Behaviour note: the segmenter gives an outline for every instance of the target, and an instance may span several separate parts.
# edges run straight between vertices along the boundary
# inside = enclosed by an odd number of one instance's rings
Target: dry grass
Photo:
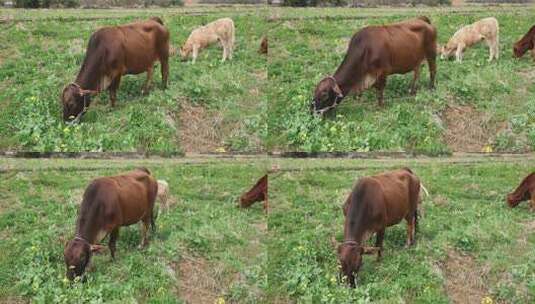
[[[175,272],[178,271],[181,279],[179,282],[179,296],[186,304],[202,304],[215,303],[216,300],[221,293],[221,289],[222,284],[216,278],[213,272],[213,266],[206,260],[202,258],[196,258],[184,256],[179,264],[177,270],[175,264]]]
[[[455,152],[459,151],[468,152],[481,152],[484,146],[488,144],[492,137],[496,134],[496,130],[490,127],[491,114],[480,112],[469,106],[449,105],[442,114],[442,117],[447,127],[444,134],[446,143]]]
[[[445,263],[444,267],[445,277],[446,275],[445,286],[446,292],[452,303],[466,304],[477,303],[477,304],[482,303],[482,299],[489,293],[487,292],[485,278],[489,272],[490,268],[485,266],[482,267],[477,264],[472,256],[462,254],[456,251],[452,250],[448,252],[448,258]]]
[[[223,120],[223,116],[218,112],[209,113],[203,106],[195,106],[188,102],[183,102],[181,105],[181,109],[179,114],[180,126],[180,138],[182,146],[185,152],[214,152],[217,148],[222,146],[222,140],[223,136],[221,128]]]

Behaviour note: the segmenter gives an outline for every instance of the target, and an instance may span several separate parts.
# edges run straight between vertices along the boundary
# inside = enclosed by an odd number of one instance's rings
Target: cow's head
[[[64,250],[64,260],[67,268],[66,275],[71,282],[76,277],[81,277],[83,274],[90,260],[92,252],[90,244],[86,241],[79,238],[75,238],[68,242]]]
[[[456,51],[457,47],[455,45],[448,43],[441,47],[439,52],[441,56],[441,59],[448,59],[453,56]]]
[[[526,52],[528,49],[532,49],[534,46],[533,40],[529,39],[531,40],[523,41],[521,40],[515,43],[513,47],[513,54],[515,58],[519,58],[523,56]]]
[[[529,196],[527,190],[526,192],[520,195],[515,192],[507,194],[506,199],[508,205],[512,208],[516,207],[521,201],[529,199]]]
[[[344,97],[343,92],[334,78],[335,77],[330,76],[322,79],[317,85],[314,93],[314,97],[310,104],[310,110],[312,114],[317,114],[321,115],[338,105]]]
[[[346,277],[347,283],[350,287],[356,287],[357,281],[357,274],[362,264],[362,256],[364,253],[364,248],[355,244],[351,244],[343,243],[338,246],[338,254],[341,267],[340,274]]]
[[[91,93],[88,91],[82,90],[77,84],[71,83],[64,88],[62,93],[61,98],[63,109],[63,117],[64,121],[69,122],[75,121],[80,119],[85,112],[91,101]]]

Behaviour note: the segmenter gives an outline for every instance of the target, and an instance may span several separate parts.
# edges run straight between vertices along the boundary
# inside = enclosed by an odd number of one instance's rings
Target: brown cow
[[[349,93],[354,92],[358,94],[373,85],[376,89],[379,105],[383,107],[383,92],[386,85],[386,77],[393,74],[403,74],[413,71],[414,75],[411,86],[411,95],[416,93],[416,83],[419,77],[420,68],[422,61],[427,60],[430,72],[430,87],[434,88],[436,69],[437,31],[426,16],[411,20],[384,26],[372,26],[366,27],[355,34],[350,41],[347,53],[334,75],[323,78],[316,87],[313,100],[310,105],[312,113],[322,114],[338,105]]]
[[[240,206],[243,208],[247,208],[251,206],[255,202],[264,201],[263,209],[266,213],[268,210],[268,175],[266,174],[260,178],[254,186],[247,192],[243,194],[240,198]]]
[[[531,50],[531,53],[534,60],[535,60],[535,47],[534,49],[535,41],[535,25],[530,28],[530,29],[523,37],[514,44],[513,50],[514,56],[515,58],[519,58],[523,56],[526,52],[527,50]]]
[[[64,258],[67,269],[67,276],[71,281],[77,276],[82,276],[90,260],[93,249],[93,245],[99,242],[109,234],[109,246],[111,257],[115,258],[116,242],[120,226],[127,226],[142,221],[142,238],[140,248],[148,244],[147,233],[149,223],[155,229],[153,210],[158,187],[157,182],[147,169],[141,168],[122,175],[98,178],[92,181],[85,191],[78,215],[75,238],[67,243],[64,252]]]
[[[356,275],[362,264],[362,255],[377,252],[377,258],[381,258],[383,240],[386,227],[398,224],[402,219],[406,220],[408,225],[407,236],[407,246],[413,245],[415,241],[415,234],[417,223],[417,208],[419,201],[420,182],[417,176],[408,168],[373,176],[361,178],[347,199],[344,208],[345,219],[344,230],[344,242],[338,246],[338,253],[341,265],[341,273],[347,277],[348,283],[351,287],[356,287]],[[365,242],[375,231],[376,239],[375,247],[364,247]]]
[[[69,84],[64,88],[61,96],[63,107],[63,120],[68,121],[78,121],[90,105],[92,95],[95,95],[108,88],[111,107],[115,106],[116,94],[122,76],[126,74],[139,74],[147,71],[147,78],[143,87],[142,93],[148,92],[152,76],[153,68],[155,60],[160,61],[163,87],[167,87],[169,47],[169,33],[160,18],[154,17],[147,21],[118,26],[101,28],[91,35],[84,60],[75,82]]]
[[[261,54],[268,54],[268,40],[266,36],[264,36],[261,41],[260,47],[258,52]]]
[[[510,207],[515,207],[521,202],[527,200],[531,200],[531,211],[535,211],[535,171],[524,178],[518,187],[512,192],[507,195],[507,202]]]

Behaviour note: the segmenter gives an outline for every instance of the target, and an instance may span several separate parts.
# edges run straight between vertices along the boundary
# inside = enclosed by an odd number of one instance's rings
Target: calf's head
[[[456,51],[456,47],[457,46],[449,44],[446,44],[441,47],[439,52],[441,56],[441,59],[448,59],[453,56]]]
[[[526,52],[528,49],[532,49],[534,46],[533,40],[528,40],[530,41],[519,41],[514,44],[513,49],[513,54],[515,58],[519,58],[523,56]]]
[[[190,45],[189,44],[185,44],[185,45],[181,47],[179,51],[181,59],[184,60],[186,60],[192,51],[192,49]]]
[[[67,268],[66,275],[69,280],[74,280],[75,276],[76,277],[82,276],[90,260],[91,256],[91,247],[89,243],[80,239],[76,238],[68,242],[64,250],[64,260]]]
[[[63,117],[64,121],[68,122],[73,121],[80,118],[84,113],[87,107],[89,106],[91,97],[89,92],[83,90],[78,86],[74,84],[68,84],[63,90],[61,97],[63,108]]]
[[[331,109],[337,106],[344,96],[342,91],[337,83],[333,77],[326,77],[319,82],[315,90],[313,99],[310,104],[310,110],[312,114],[317,114],[321,115]]]

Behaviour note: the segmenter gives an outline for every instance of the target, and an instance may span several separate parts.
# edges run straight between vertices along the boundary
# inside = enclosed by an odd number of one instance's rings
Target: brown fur
[[[141,221],[143,225],[141,246],[145,246],[148,242],[146,234],[150,223],[155,228],[153,209],[158,187],[156,180],[149,174],[147,169],[137,169],[122,175],[98,178],[92,181],[85,191],[78,215],[75,238],[67,243],[64,252],[68,278],[72,280],[76,276],[81,276],[90,260],[92,245],[101,241],[109,233],[109,246],[111,257],[115,258],[115,246],[120,227],[132,225]]]
[[[389,172],[378,175],[361,178],[345,202],[344,209],[345,220],[344,227],[344,242],[337,248],[341,265],[341,272],[347,277],[349,285],[356,287],[356,276],[362,264],[362,254],[377,252],[378,260],[381,256],[383,239],[386,228],[397,224],[404,218],[407,222],[407,247],[415,244],[415,234],[417,223],[417,207],[419,202],[420,182],[417,176],[408,168]],[[371,248],[363,246],[367,239],[373,232],[377,234],[375,247]]]
[[[530,29],[523,37],[514,44],[513,49],[514,57],[519,58],[523,56],[526,52],[526,51],[531,50],[533,59],[535,59],[535,51],[534,47],[535,43],[535,25],[530,28]]]
[[[535,212],[535,171],[524,178],[518,187],[512,192],[508,194],[506,199],[509,206],[511,207],[515,207],[521,202],[527,200],[531,200],[531,210]]]
[[[240,198],[240,206],[243,208],[247,208],[251,206],[255,202],[264,201],[264,211],[267,212],[268,210],[268,175],[266,174],[260,178],[254,186],[247,192],[243,194]]]
[[[147,93],[149,89],[155,60],[160,62],[164,89],[167,85],[169,46],[169,32],[163,25],[163,21],[156,16],[149,20],[120,26],[106,27],[100,29],[91,35],[84,60],[75,82],[66,86],[62,92],[63,116],[65,122],[80,118],[89,106],[91,101],[91,96],[99,93],[104,90],[109,89],[110,103],[113,108],[116,101],[116,93],[122,76],[128,74],[139,74],[147,71],[147,78],[143,87],[142,93]]]
[[[415,19],[383,26],[372,26],[366,27],[355,34],[350,41],[347,53],[343,61],[333,76],[322,79],[318,84],[314,93],[314,98],[311,104],[311,110],[318,114],[322,114],[335,106],[346,96],[352,92],[359,93],[373,85],[377,91],[378,104],[383,107],[383,92],[386,85],[387,76],[394,74],[403,74],[413,71],[414,75],[410,90],[413,95],[416,91],[416,82],[419,77],[419,72],[421,64],[425,59],[428,63],[430,71],[430,87],[434,87],[436,68],[436,41],[437,33],[435,27],[431,25],[427,17],[421,17]]]

